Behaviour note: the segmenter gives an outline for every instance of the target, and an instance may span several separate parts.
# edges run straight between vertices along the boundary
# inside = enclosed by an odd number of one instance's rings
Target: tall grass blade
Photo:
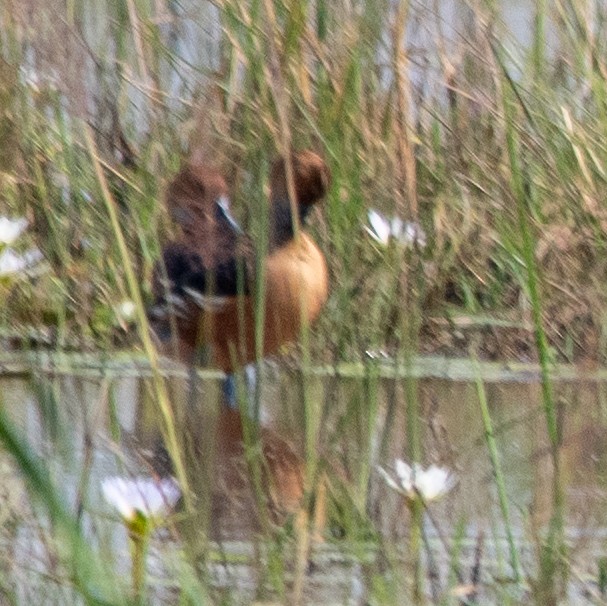
[[[110,577],[101,563],[98,555],[94,553],[76,520],[65,507],[65,499],[53,484],[48,470],[41,459],[36,456],[28,446],[26,439],[15,430],[2,408],[0,408],[0,440],[7,452],[11,454],[25,479],[33,496],[47,511],[58,542],[63,563],[70,572],[73,582],[87,604],[94,606],[106,606],[124,604],[114,579]]]
[[[477,376],[476,383],[478,399],[480,405],[487,447],[497,490],[500,507],[510,554],[510,564],[515,582],[519,582],[521,578],[520,571],[520,561],[517,548],[514,537],[514,532],[510,518],[508,499],[503,472],[494,432],[485,389],[483,381],[480,375],[480,367],[476,358]]]

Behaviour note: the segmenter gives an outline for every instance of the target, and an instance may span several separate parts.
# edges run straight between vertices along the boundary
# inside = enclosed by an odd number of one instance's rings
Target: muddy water
[[[110,548],[116,568],[128,565],[124,532],[100,497],[99,486],[102,477],[118,473],[150,474],[149,456],[159,441],[158,418],[147,381],[114,367],[111,372],[100,371],[52,376],[40,371],[27,378],[2,378],[3,404],[15,426],[26,435],[31,448],[43,457],[71,510],[83,507],[85,523],[97,540]],[[318,431],[315,452],[323,454],[339,471],[355,504],[369,512],[369,528],[379,530],[392,546],[406,545],[408,521],[398,502],[377,477],[376,464],[389,465],[395,457],[406,455],[406,379],[388,378],[392,370],[378,367],[366,371],[366,378],[356,378],[351,371],[337,377],[319,373],[303,381],[301,373],[272,368],[260,379],[262,414],[266,424],[304,453],[302,399],[306,398]],[[468,571],[482,536],[481,560],[486,582],[510,575],[503,520],[485,440],[475,382],[468,377],[443,378],[417,378],[423,460],[452,468],[460,481],[442,502],[432,505],[425,530],[445,588],[449,547],[458,528],[461,534],[462,567]],[[607,383],[590,376],[569,378],[554,381],[562,446],[560,480],[567,498],[567,535],[578,579],[596,578],[597,561],[607,549]],[[501,379],[495,371],[485,385],[509,500],[511,520],[525,570],[532,572],[535,566],[534,535],[548,523],[552,509],[553,470],[539,383],[535,371],[512,372],[505,368]],[[27,500],[16,472],[1,459],[3,519],[1,541],[12,548],[10,576],[21,583],[20,596],[28,602],[34,587],[43,587],[50,562],[32,522],[36,515],[22,505]],[[316,565],[308,575],[306,592],[311,603],[357,603],[368,590],[364,563],[344,539],[324,545],[316,553]],[[191,428],[199,422],[203,437],[207,409],[216,408],[220,392],[217,379],[198,380],[195,396],[188,402],[188,383],[183,377],[172,380],[172,395],[180,410],[194,405],[201,415],[187,418],[186,425]],[[213,564],[210,568],[214,586],[250,597],[258,590],[259,570],[249,564]],[[166,549],[175,554],[180,539],[156,536],[150,564],[159,576],[167,571]],[[260,547],[243,528],[240,537],[230,539],[228,550],[254,562]],[[156,591],[158,603],[171,602],[171,587]],[[571,589],[572,601],[581,589],[574,582]],[[375,551],[365,537],[371,560]]]

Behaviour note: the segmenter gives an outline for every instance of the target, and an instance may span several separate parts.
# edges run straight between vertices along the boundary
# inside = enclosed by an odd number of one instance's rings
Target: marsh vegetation
[[[8,376],[4,380],[0,434],[5,450],[1,532],[5,546],[0,586],[5,603],[239,603],[257,600],[321,603],[600,603],[607,590],[604,542],[583,537],[604,535],[604,384],[598,369],[605,361],[607,290],[607,166],[606,9],[599,0],[511,3],[270,0],[199,2],[120,0],[105,3],[3,0],[0,16],[0,215],[27,218],[27,229],[0,240],[1,359]],[[322,153],[333,174],[331,190],[308,228],[328,259],[332,294],[318,323],[262,371],[255,402],[293,442],[306,465],[306,506],[311,506],[328,477],[331,506],[325,544],[311,548],[306,525],[262,523],[251,540],[227,545],[208,541],[204,488],[190,491],[188,481],[214,473],[205,461],[189,464],[179,394],[192,377],[158,359],[148,335],[146,316],[154,264],[174,229],[162,201],[167,184],[187,158],[212,161],[229,180],[234,212],[248,231],[261,240],[271,161],[286,150],[310,147]],[[163,436],[179,471],[184,508],[152,535],[144,587],[131,594],[124,530],[103,504],[99,487],[105,471],[131,473],[149,469],[140,457],[156,433]],[[376,465],[389,469],[395,459],[446,466],[460,481],[436,505],[390,491]],[[366,228],[370,209],[409,223],[418,238],[373,237]],[[196,388],[197,406],[208,411],[216,407],[219,375],[203,370]],[[450,362],[421,356],[467,357],[468,369],[451,383],[429,383],[424,373],[447,375]],[[331,574],[338,566],[333,593],[314,594],[315,574]],[[518,381],[503,392],[485,379],[496,370]],[[481,482],[483,502],[467,510],[463,493],[475,495]],[[515,493],[525,481],[523,468],[541,488]],[[592,487],[591,507],[581,507],[580,493]],[[251,432],[249,464],[255,469],[255,434]],[[520,372],[506,373],[513,361],[531,364]],[[575,467],[584,469],[584,482],[571,479]],[[132,410],[138,423],[126,422],[123,410]]]

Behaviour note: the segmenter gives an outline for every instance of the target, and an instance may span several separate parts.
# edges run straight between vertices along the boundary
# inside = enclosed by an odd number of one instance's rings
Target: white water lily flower
[[[426,234],[418,223],[412,222],[404,221],[398,217],[388,219],[376,210],[372,209],[368,211],[368,217],[370,226],[365,226],[365,229],[374,240],[383,246],[388,246],[392,240],[404,246],[410,246],[414,244],[422,248],[426,246]]]
[[[177,502],[181,496],[181,492],[176,480],[172,478],[164,478],[157,481],[153,479],[144,477],[128,478],[115,476],[104,479],[102,483],[102,490],[104,497],[109,504],[116,508],[125,521],[129,522],[134,520],[139,514],[147,518],[154,518],[163,517]]]
[[[13,219],[3,216],[0,219],[0,244],[10,244],[18,238],[28,225],[28,220],[24,217]]]
[[[43,254],[39,249],[33,248],[22,254],[17,253],[13,250],[7,247],[0,255],[0,278],[5,277],[26,271],[30,269],[37,264],[43,259]]]
[[[452,489],[456,482],[454,477],[448,469],[432,465],[426,469],[416,463],[411,466],[400,459],[396,459],[394,467],[394,474],[389,473],[381,467],[378,468],[384,479],[389,486],[410,500],[420,498],[427,503],[441,497]]]

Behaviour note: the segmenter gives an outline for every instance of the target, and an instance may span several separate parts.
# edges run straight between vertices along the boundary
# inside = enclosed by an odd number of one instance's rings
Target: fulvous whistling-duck
[[[214,474],[216,481],[224,486],[216,486],[214,492],[240,492],[251,489],[245,470],[243,420],[235,405],[235,396],[231,373],[255,359],[255,287],[254,257],[250,243],[230,213],[228,189],[223,177],[217,172],[205,166],[190,165],[183,169],[169,186],[167,200],[169,212],[182,231],[179,238],[167,245],[155,273],[153,288],[155,303],[150,313],[151,324],[165,353],[189,365],[201,362],[220,368],[229,374],[224,391],[228,405],[220,408],[215,426],[215,456],[219,473]],[[287,183],[285,159],[273,163],[270,178],[269,234],[264,276],[264,322],[262,355],[270,355],[286,343],[296,340],[302,329],[316,320],[328,296],[328,275],[324,257],[310,236],[301,231],[296,235]],[[261,428],[260,433],[266,497],[273,513],[294,512],[303,500],[303,463],[286,441],[267,428]],[[318,155],[309,150],[291,155],[294,192],[299,224],[303,223],[315,203],[326,194],[330,178],[328,167]],[[225,499],[220,498],[215,500],[225,509]],[[201,350],[205,359],[199,360]]]
[[[188,166],[178,174],[169,187],[167,201],[170,212],[182,231],[181,237],[164,248],[162,261],[156,272],[153,289],[156,301],[150,316],[152,324],[165,352],[187,364],[195,364],[201,347],[207,351],[206,363],[229,373],[255,359],[254,261],[250,246],[229,211],[228,188],[220,174],[206,167]],[[287,183],[285,161],[281,158],[272,166],[268,249],[265,261],[263,355],[269,355],[286,343],[296,340],[303,327],[311,324],[318,316],[327,298],[328,277],[325,259],[314,241],[304,232],[295,235]],[[291,158],[299,223],[303,222],[315,203],[325,195],[329,182],[329,170],[323,160],[313,151],[293,153]]]

